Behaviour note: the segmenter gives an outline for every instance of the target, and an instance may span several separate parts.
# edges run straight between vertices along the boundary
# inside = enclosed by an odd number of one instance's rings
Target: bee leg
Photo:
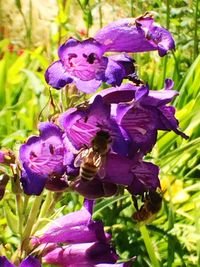
[[[142,202],[146,202],[145,201],[147,197],[147,192],[144,192],[141,196]]]
[[[132,198],[134,205],[135,209],[138,211],[139,210],[138,205],[137,199],[133,194]]]

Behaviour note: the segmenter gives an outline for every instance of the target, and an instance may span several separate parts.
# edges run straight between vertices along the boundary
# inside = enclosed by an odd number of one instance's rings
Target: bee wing
[[[102,179],[105,177],[106,173],[105,167],[106,157],[101,157],[101,161],[99,165],[98,176]]]
[[[89,149],[84,149],[80,151],[76,157],[74,161],[74,166],[76,167],[80,167],[80,166],[84,159],[88,156],[89,152]]]

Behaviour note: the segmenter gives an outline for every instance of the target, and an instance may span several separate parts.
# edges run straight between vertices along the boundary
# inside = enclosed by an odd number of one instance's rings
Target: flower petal
[[[168,50],[171,50],[175,48],[174,41],[170,33],[165,29],[159,26],[155,25],[151,14],[147,13],[142,16],[135,19],[131,18],[121,19],[112,23],[98,31],[94,38],[105,46],[107,51],[120,52],[142,52],[149,51],[158,50],[160,56],[164,56]]]
[[[5,256],[0,256],[0,266],[3,267],[15,267],[15,265],[9,262]]]
[[[39,259],[36,258],[32,256],[28,256],[27,258],[22,261],[19,267],[42,267],[41,263],[40,263]]]
[[[93,243],[76,244],[55,249],[48,253],[44,258],[44,259],[46,263],[54,264],[58,264],[62,266],[66,266],[75,267],[81,263],[81,266],[91,266],[100,263],[115,263],[118,258],[117,254],[112,249],[109,244],[104,243],[100,242],[96,242],[94,243]]]
[[[27,142],[20,147],[19,158],[22,164],[24,169],[22,174],[21,181],[25,191],[28,194],[34,194],[38,195],[42,190],[48,178],[49,177],[53,176],[57,177],[62,175],[66,169],[63,163],[64,161],[64,153],[69,151],[65,151],[62,139],[62,132],[60,128],[54,124],[48,122],[39,124],[40,135],[39,137],[35,136],[30,137]]]
[[[102,56],[104,52],[104,47],[99,43],[95,40],[91,38],[83,41],[79,41],[75,39],[71,38],[65,42],[59,49],[58,53],[63,65],[65,70],[73,76],[71,77],[75,77],[83,81],[87,81],[94,80],[98,76],[104,73],[107,64],[107,60],[105,60]]]
[[[108,181],[103,182],[99,179],[98,178],[94,178],[90,181],[88,181],[86,182],[81,179],[77,179],[73,184],[72,186],[73,190],[74,190],[85,197],[85,198],[92,199],[97,199],[103,197],[109,197],[116,194],[118,190],[118,188],[115,184]]]
[[[87,81],[76,78],[74,78],[75,83],[77,87],[77,89],[85,93],[90,94],[96,91],[101,85],[102,81],[94,79],[90,80]]]
[[[32,172],[26,164],[24,162],[23,167],[25,171],[22,171],[21,177],[20,180],[21,184],[22,182],[23,189],[25,193],[25,194],[30,195],[40,195],[43,190],[48,177],[43,175],[37,174]]]
[[[128,187],[128,191],[132,194],[134,195],[143,194],[143,193],[148,191],[149,190],[156,190],[156,188],[160,187],[160,182],[158,176],[159,170],[158,166],[148,162],[139,162],[141,163],[136,163],[135,166],[132,167],[132,173],[134,177],[133,180],[132,184]]]
[[[51,64],[48,68],[45,73],[45,79],[47,83],[51,86],[56,89],[60,89],[64,87],[65,85],[73,82],[73,78],[71,77],[69,73],[67,73],[63,66],[62,62],[60,60]]]

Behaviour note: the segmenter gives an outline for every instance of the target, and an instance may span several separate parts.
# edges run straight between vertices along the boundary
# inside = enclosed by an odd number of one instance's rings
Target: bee
[[[149,190],[151,191],[147,192],[144,198],[144,203],[138,210],[138,207],[136,207],[137,211],[133,214],[133,219],[139,222],[142,222],[150,219],[154,217],[155,214],[159,212],[162,206],[162,195],[156,191],[154,190]]]
[[[80,151],[75,159],[74,164],[75,167],[80,167],[79,176],[83,181],[88,181],[92,180],[97,173],[98,173],[101,178],[104,178],[105,174],[104,168],[104,164],[106,159],[106,156],[110,149],[110,145],[112,141],[112,139],[108,131],[101,130],[96,133],[96,134],[94,138],[92,139],[91,143],[91,147],[87,148],[88,147],[84,148]]]

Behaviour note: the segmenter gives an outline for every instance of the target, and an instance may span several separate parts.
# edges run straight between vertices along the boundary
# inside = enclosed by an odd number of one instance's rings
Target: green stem
[[[49,218],[52,214],[54,211],[55,206],[57,202],[60,198],[62,195],[62,193],[54,193],[53,198],[52,196],[52,192],[49,191],[47,194],[47,196],[44,203],[43,203],[41,211],[39,215],[37,223],[34,226],[31,232],[31,235],[33,235],[40,229],[42,225],[45,226],[41,223],[41,219],[44,218]]]
[[[102,9],[102,5],[101,0],[98,0],[99,8],[98,6],[99,18],[99,25],[101,29],[103,26],[103,22]]]
[[[31,209],[30,212],[25,229],[24,230],[22,237],[22,250],[27,251],[27,250],[29,243],[29,238],[34,224],[37,217],[38,213],[41,203],[43,197],[42,193],[40,196],[36,196]]]
[[[52,200],[52,193],[53,192],[49,191],[48,192],[45,199],[44,203],[42,205],[41,210],[39,214],[37,222],[34,226],[31,232],[32,235],[34,235],[41,225],[41,220],[39,220],[45,217],[47,217],[47,213],[49,212],[49,208]]]
[[[25,215],[26,213],[27,208],[30,196],[29,195],[25,195],[24,198],[24,202],[22,214]]]
[[[145,225],[143,225],[140,227],[140,231],[143,239],[149,256],[152,263],[152,266],[155,267],[160,267],[160,265],[156,257],[154,249],[152,245],[152,243],[147,229]]]
[[[167,0],[166,3],[166,28],[169,29],[170,23],[170,0]],[[166,76],[167,64],[168,59],[166,55],[164,59],[163,74],[163,85],[165,80]]]
[[[196,232],[199,237],[200,231],[200,218],[199,220],[200,216],[199,208],[195,203],[195,213],[194,218],[195,220]],[[197,241],[197,267],[200,267],[200,237]]]
[[[131,9],[131,17],[134,17],[134,11],[133,0],[130,1]]]
[[[24,205],[21,194],[16,194],[16,207],[18,218],[18,230],[20,237],[22,236],[23,222],[23,217],[22,219],[23,211],[23,207]]]
[[[174,210],[173,206],[172,197],[171,183],[168,179],[167,188],[167,189],[170,198],[168,208],[169,206],[168,213],[168,230],[169,232],[173,229],[174,225]],[[168,238],[168,243],[167,250],[168,256],[167,263],[167,267],[171,267],[174,261],[174,256],[175,250],[174,243],[171,242],[172,239],[169,236]]]
[[[41,218],[45,217],[48,210],[51,202],[52,200],[52,193],[51,191],[47,191],[49,192],[47,193],[46,198],[42,206],[39,216],[39,218]]]
[[[194,35],[194,50],[193,54],[194,60],[195,60],[198,54],[198,30],[197,32],[198,28],[198,4],[199,0],[196,0],[195,12],[195,16],[194,18],[195,22]]]
[[[58,199],[59,201],[63,193],[61,192],[59,193],[58,191],[56,194],[55,192],[52,200],[47,211],[47,215],[48,217],[51,216],[51,215],[54,210],[55,206],[58,201]]]

